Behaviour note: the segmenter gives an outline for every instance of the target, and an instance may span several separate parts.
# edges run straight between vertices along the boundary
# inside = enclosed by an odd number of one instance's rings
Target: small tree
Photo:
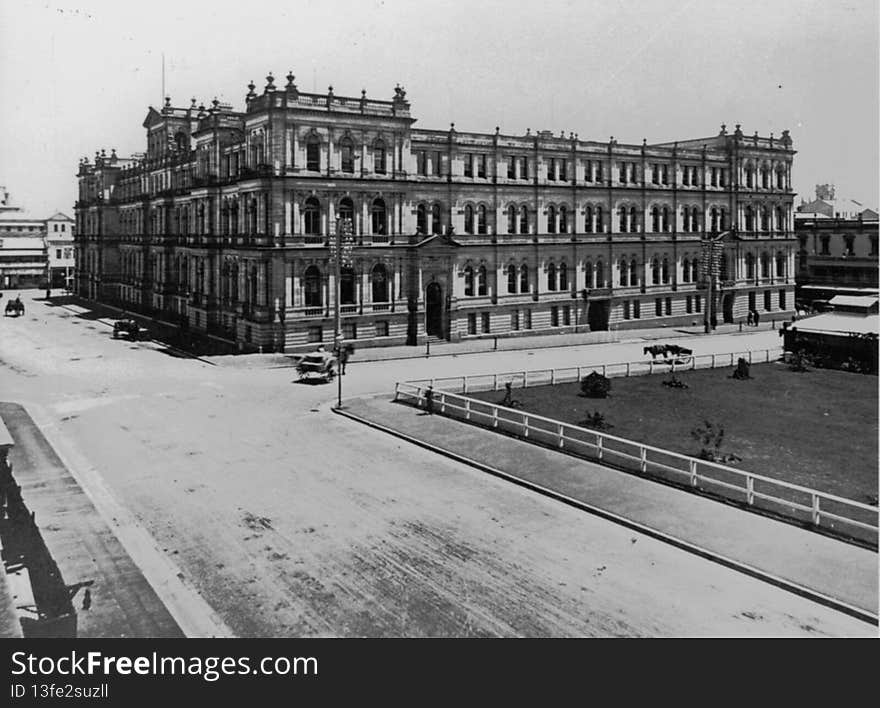
[[[721,461],[720,449],[723,443],[725,433],[722,425],[705,420],[703,426],[695,428],[691,431],[691,435],[701,446],[699,458],[712,461]]]
[[[584,396],[592,398],[606,398],[610,394],[611,382],[608,378],[594,371],[592,372],[581,381],[581,391]]]
[[[812,362],[810,357],[804,349],[801,348],[794,351],[789,358],[789,370],[797,372],[805,372],[809,370],[809,366]]]

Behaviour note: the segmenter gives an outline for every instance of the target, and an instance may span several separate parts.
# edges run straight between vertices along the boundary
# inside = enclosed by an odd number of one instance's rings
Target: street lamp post
[[[707,283],[707,301],[704,313],[704,332],[708,333],[716,328],[713,323],[714,303],[714,282],[719,270],[723,238],[733,232],[729,230],[703,240],[703,257]]]
[[[335,234],[333,251],[335,268],[335,316],[334,351],[337,361],[337,409],[342,409],[342,378],[341,363],[343,352],[343,342],[341,318],[341,273],[343,261],[348,262],[350,258],[352,243],[353,225],[351,219],[337,219],[335,225]]]

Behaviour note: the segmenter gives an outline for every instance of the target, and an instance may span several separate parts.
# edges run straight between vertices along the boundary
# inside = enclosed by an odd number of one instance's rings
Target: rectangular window
[[[357,339],[357,324],[353,322],[349,323],[343,323],[342,328],[342,335],[344,339],[353,340]]]
[[[627,300],[622,302],[623,310],[623,319],[628,320],[631,318],[630,301]]]
[[[464,158],[464,177],[473,177],[474,169],[473,171],[474,155],[472,154],[466,154]]]
[[[524,329],[532,329],[531,314],[531,309],[526,309],[524,313]]]
[[[559,168],[559,181],[567,181],[567,159],[560,159]]]
[[[565,305],[567,306],[563,306],[563,326],[570,326],[570,306]]]
[[[764,311],[772,311],[772,293],[769,289],[764,292]]]
[[[519,310],[515,310],[511,312],[511,329],[517,332],[520,328],[519,317]]]
[[[56,223],[54,224],[53,225],[53,230],[54,232],[58,232],[58,227],[60,226]]]
[[[686,296],[685,304],[686,306],[686,312],[687,314],[691,314],[693,310],[693,307],[692,296]]]
[[[687,166],[682,166],[682,186],[690,186],[690,168]]]
[[[551,306],[551,327],[559,327],[559,310],[558,306]]]
[[[662,298],[655,298],[655,315],[659,317],[663,315],[663,302]]]
[[[547,166],[547,181],[556,181],[556,166],[554,158],[549,158]]]
[[[830,255],[830,249],[829,251],[830,241],[830,236],[824,235],[820,237],[821,247],[820,255]]]
[[[434,176],[441,176],[441,154],[439,151],[434,153]]]
[[[587,160],[584,164],[585,169],[584,174],[584,178],[586,182],[592,182],[593,180],[592,165],[591,161]]]
[[[491,322],[490,313],[486,312],[482,314],[482,333],[490,333],[491,327]]]
[[[778,299],[779,303],[779,310],[786,310],[786,290],[780,290]]]
[[[423,176],[427,176],[427,154],[423,151],[419,151],[416,153],[417,165],[417,174]]]
[[[323,331],[322,326],[318,325],[314,326],[308,326],[308,343],[319,343],[323,341]]]
[[[622,185],[627,183],[627,163],[621,161],[619,168],[619,181]]]
[[[701,312],[701,296],[697,295],[695,296],[694,297],[694,302],[695,310],[697,313]]]
[[[62,249],[56,249],[56,259],[60,260],[62,257]]]
[[[672,299],[668,297],[666,298],[665,299],[665,314],[668,316],[672,314]]]
[[[476,313],[468,313],[467,318],[467,330],[469,335],[476,335]]]
[[[480,154],[478,157],[478,178],[486,178],[487,174],[487,158],[485,154]]]
[[[525,180],[529,180],[529,161],[527,157],[523,157],[521,160],[521,179]]]
[[[508,157],[507,170],[507,175],[508,179],[515,179],[515,172],[516,158],[512,156]]]
[[[636,299],[633,303],[633,319],[640,319],[640,301]]]
[[[381,320],[375,322],[375,337],[387,337],[389,334],[389,322]]]
[[[597,182],[601,182],[604,180],[603,169],[603,164],[601,161],[597,163],[596,170],[596,175],[595,179]]]

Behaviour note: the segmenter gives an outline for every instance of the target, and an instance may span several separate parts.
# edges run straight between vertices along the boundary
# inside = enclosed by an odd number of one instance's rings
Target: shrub
[[[582,424],[586,427],[598,430],[607,430],[614,426],[607,422],[604,415],[599,411],[597,410],[592,413],[588,412],[585,419]]]
[[[594,371],[581,380],[581,391],[584,396],[594,398],[606,398],[610,394],[611,382],[608,378]]]
[[[745,358],[741,357],[737,361],[737,366],[731,378],[738,380],[747,380],[751,378],[750,373],[750,364]]]

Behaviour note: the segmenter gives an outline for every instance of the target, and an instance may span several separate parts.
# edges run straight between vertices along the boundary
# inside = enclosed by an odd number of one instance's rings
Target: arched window
[[[766,189],[770,186],[769,184],[770,172],[768,168],[764,166],[761,171],[762,184],[762,188]]]
[[[660,284],[660,266],[658,258],[654,258],[651,262],[652,285]]]
[[[745,224],[745,231],[754,231],[754,210],[750,205],[746,207],[744,212]]]
[[[690,210],[685,206],[682,211],[682,232],[688,232],[691,230],[690,223]]]
[[[776,255],[776,277],[785,277],[785,255],[781,252]]]
[[[776,230],[783,233],[786,229],[786,210],[782,207],[777,207],[776,212]]]
[[[487,213],[486,206],[481,204],[477,209],[477,234],[487,234]]]
[[[306,148],[306,169],[310,171],[320,171],[320,141],[316,135],[310,135],[307,141]]]
[[[386,150],[385,143],[380,139],[375,142],[373,150],[374,168],[375,173],[380,174],[386,174]]]
[[[604,267],[603,263],[600,259],[596,264],[595,279],[597,289],[605,287]]]
[[[558,275],[559,283],[559,290],[564,291],[568,290],[569,286],[567,272],[567,266],[564,262],[559,265]]]
[[[682,265],[682,282],[686,283],[690,281],[690,262],[688,258],[684,258]]]
[[[720,210],[720,223],[719,221],[720,230],[726,230],[728,227],[727,211],[723,206]]]
[[[529,220],[528,207],[525,205],[523,205],[520,210],[520,223],[519,234],[529,234]]]
[[[594,272],[593,265],[591,261],[587,261],[585,264],[585,278],[586,280],[585,285],[588,289],[594,287]]]
[[[309,197],[305,202],[303,212],[303,232],[307,235],[321,235],[321,211],[320,204],[317,198],[313,197]]]
[[[778,190],[784,189],[785,183],[785,170],[781,165],[777,170],[776,174],[777,178],[777,183],[776,185]]]
[[[477,275],[477,295],[483,296],[487,295],[487,270],[485,266],[481,265],[478,270]]]
[[[718,210],[716,207],[712,207],[710,214],[710,218],[711,220],[710,224],[711,232],[716,233],[718,230]]]
[[[766,251],[761,254],[761,278],[766,278],[770,277],[770,261],[769,256]]]
[[[639,282],[638,271],[638,264],[635,258],[630,261],[630,276],[629,278],[630,282],[630,286],[637,286]]]
[[[750,165],[745,168],[746,176],[746,185],[749,189],[754,187],[754,183],[755,169]]]
[[[593,233],[593,211],[592,207],[588,206],[585,211],[585,233]]]
[[[529,271],[527,265],[523,264],[520,268],[520,293],[527,293],[530,291],[529,280]]]
[[[372,301],[378,303],[389,302],[388,291],[388,285],[387,270],[383,264],[378,264],[373,267],[371,275],[372,291]]]
[[[344,197],[339,201],[338,210],[338,217],[341,223],[342,221],[349,220],[354,228],[354,206],[352,201],[350,198]]]
[[[700,231],[700,216],[698,208],[694,207],[691,213],[691,223],[692,231]]]
[[[618,231],[622,233],[627,231],[627,210],[625,206],[620,206],[618,212],[618,218],[619,222],[618,227]]]
[[[509,205],[507,212],[508,221],[507,228],[508,234],[515,234],[516,232],[517,217],[516,208],[514,205]]]
[[[620,261],[619,268],[619,272],[620,286],[624,287],[628,286],[628,263],[625,258]]]
[[[668,258],[664,257],[662,261],[661,270],[661,278],[663,284],[668,284],[670,281],[670,274],[669,263]]]
[[[343,267],[340,272],[340,304],[345,305],[349,305],[356,304],[356,278],[354,270],[350,267]]]
[[[691,282],[698,282],[698,269],[699,263],[698,259],[694,258],[691,263]]]
[[[755,275],[755,261],[754,257],[752,253],[746,253],[745,259],[746,273],[746,279],[754,279]]]
[[[427,234],[427,207],[423,204],[419,204],[417,207],[416,218],[417,216],[417,232],[423,235]]]
[[[385,235],[388,233],[387,224],[387,212],[384,200],[380,198],[373,199],[371,210],[371,233],[377,235]]]
[[[554,206],[550,205],[547,209],[547,234],[556,234],[556,210]]]
[[[560,206],[559,211],[559,233],[565,234],[568,233],[568,227],[567,206]]]
[[[464,270],[464,296],[474,296],[474,272],[472,266],[466,266]]]
[[[630,210],[629,222],[630,232],[634,233],[638,231],[639,225],[638,213],[636,207],[632,206]]]
[[[464,232],[467,234],[474,234],[474,211],[472,206],[468,204],[464,209]]]
[[[761,210],[761,231],[769,231],[769,211],[765,206]]]
[[[662,209],[662,232],[669,232],[670,228],[669,211],[668,207],[664,206]]]
[[[343,138],[340,142],[340,164],[342,173],[354,173],[354,145],[350,138]]]
[[[556,267],[554,263],[550,263],[547,268],[547,286],[549,291],[557,291],[557,274]]]
[[[598,234],[604,232],[604,215],[603,210],[601,206],[597,206],[595,209],[595,230]]]
[[[515,294],[517,290],[517,271],[515,265],[509,265],[507,269],[507,292],[510,294]]]
[[[660,211],[658,207],[654,206],[651,211],[652,217],[652,232],[660,232]]]
[[[729,261],[727,253],[722,253],[720,258],[719,275],[721,281],[726,281],[730,280],[729,265]]]
[[[432,207],[431,213],[432,215],[432,233],[436,235],[442,233],[441,213],[441,209],[440,205],[435,203]]]

